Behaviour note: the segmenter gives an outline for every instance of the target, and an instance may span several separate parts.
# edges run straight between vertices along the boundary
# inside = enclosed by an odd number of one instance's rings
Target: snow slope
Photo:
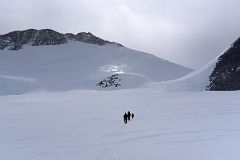
[[[98,89],[96,84],[111,74],[119,73],[123,85],[119,88],[137,88],[148,82],[156,82],[174,79],[181,77],[192,71],[193,70],[169,62],[152,55],[146,53],[133,50],[115,45],[109,45],[101,46],[79,42],[70,42],[66,44],[49,46],[30,46],[26,45],[21,49],[16,51],[4,50],[0,50],[0,74],[30,78],[35,80],[41,87],[49,91],[66,91],[78,89]]]
[[[168,81],[164,82],[150,83],[145,85],[145,87],[150,88],[152,88],[163,91],[205,91],[207,86],[210,82],[209,81],[209,77],[213,71],[219,58],[226,50],[225,51],[221,53],[221,54],[206,65],[200,69],[192,72],[178,79]]]
[[[239,100],[240,92],[163,92],[154,90],[140,89],[134,89],[130,90],[122,90],[105,92],[97,91],[76,91],[57,93],[38,93],[13,96],[0,96],[0,159],[5,160],[79,160],[83,159],[90,160],[120,160],[124,159],[139,160],[153,159],[174,160],[184,159],[185,160],[224,160],[228,159],[235,160],[239,159],[240,155],[239,149],[240,145],[240,104]],[[122,115],[129,110],[135,112],[135,118],[127,124],[123,124]]]

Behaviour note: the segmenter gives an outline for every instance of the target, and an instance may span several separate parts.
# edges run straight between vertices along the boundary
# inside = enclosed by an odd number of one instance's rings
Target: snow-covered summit
[[[70,41],[79,41],[81,42],[94,44],[101,45],[113,44],[114,45],[122,46],[121,44],[104,40],[100,38],[95,36],[91,33],[82,32],[75,35],[71,33],[69,33],[63,34],[53,30],[49,29],[35,30],[37,29],[27,29],[29,30],[19,31],[15,31],[2,35],[0,35],[0,49],[18,50],[22,48],[26,44],[34,46],[49,45],[57,45],[64,44]]]

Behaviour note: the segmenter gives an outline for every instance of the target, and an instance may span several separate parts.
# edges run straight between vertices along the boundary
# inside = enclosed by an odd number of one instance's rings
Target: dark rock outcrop
[[[35,46],[46,45],[58,45],[66,43],[68,39],[67,38],[64,34],[59,33],[53,30],[48,29],[44,29],[39,31],[38,31],[33,38],[31,42],[31,45]]]
[[[90,43],[100,45],[115,44],[116,44],[116,43],[103,40],[101,38],[97,37],[92,34],[88,32],[89,33],[84,32],[80,32],[82,33],[78,33],[75,37],[75,40],[80,41],[86,43]],[[116,45],[123,46],[119,44],[118,44]]]
[[[57,45],[64,44],[70,41],[77,41],[99,45],[106,45],[110,44],[119,46],[123,46],[121,44],[107,41],[93,35],[94,34],[83,32],[79,33],[75,35],[71,33],[69,33],[63,34],[50,29],[44,29],[40,30],[32,29],[27,29],[29,30],[21,31],[15,31],[2,35],[0,35],[0,49],[4,49],[6,48],[10,50],[17,50],[21,49],[24,45],[30,45],[34,46],[47,45]]]
[[[115,75],[110,75],[112,76],[108,77],[105,79],[99,82],[97,85],[98,86],[102,88],[117,87],[121,86],[120,81],[122,80],[120,79],[118,74],[113,74]]]
[[[14,31],[4,35],[0,35],[0,40],[3,41],[3,45],[0,44],[1,45],[0,48],[3,49],[7,47],[11,50],[17,50],[21,48],[22,48],[22,46],[30,42],[34,37],[37,32],[37,30],[33,29],[28,29],[30,30],[22,31]]]
[[[209,78],[210,83],[207,87],[207,90],[216,91],[225,91],[240,90],[240,37],[238,40],[234,42],[232,46],[222,55],[219,58],[214,69]]]

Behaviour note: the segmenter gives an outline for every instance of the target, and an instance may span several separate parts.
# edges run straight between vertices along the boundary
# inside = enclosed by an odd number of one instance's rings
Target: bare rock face
[[[210,83],[207,87],[208,90],[215,91],[225,91],[240,90],[240,37],[239,39],[235,41],[231,47],[221,56],[219,58],[214,69],[209,78]]]
[[[15,31],[2,35],[0,35],[0,49],[18,50],[22,48],[25,45],[37,46],[44,45],[59,45],[67,43],[70,41],[77,41],[99,45],[107,45],[109,44],[121,46],[123,45],[114,42],[110,42],[97,37],[90,33],[81,32],[76,35],[69,33],[63,34],[50,29],[44,29],[40,30],[32,29],[27,29],[29,30],[21,31]]]
[[[17,50],[21,48],[22,48],[22,46],[30,42],[33,38],[37,31],[38,30],[32,29],[28,29],[30,30],[22,31],[14,31],[4,35],[0,35],[0,41],[4,42],[1,44],[0,42],[0,48],[3,49],[7,47],[10,50]]]
[[[80,33],[79,33],[75,36],[75,40],[87,43],[90,43],[100,45],[114,44],[114,42],[111,42],[100,39],[102,38],[97,37],[92,34],[88,32],[89,33],[82,32]],[[117,45],[121,46],[120,44]]]
[[[113,74],[115,75],[110,75],[112,76],[108,77],[105,79],[101,81],[97,84],[96,85],[102,88],[116,87],[120,87],[121,85],[120,83],[121,79],[120,79],[118,74]]]
[[[38,31],[35,35],[30,43],[32,43],[30,44],[34,46],[47,45],[58,45],[66,43],[68,39],[67,38],[64,34],[59,33],[53,30],[48,29],[45,29]]]

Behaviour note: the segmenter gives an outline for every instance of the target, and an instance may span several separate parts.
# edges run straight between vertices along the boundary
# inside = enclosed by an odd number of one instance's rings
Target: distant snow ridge
[[[38,85],[37,85],[36,81],[30,78],[17,77],[13,76],[0,76],[0,95],[15,95],[22,94],[28,92],[30,92],[34,90],[38,89]]]
[[[217,58],[211,61],[211,62],[202,68],[198,70],[194,71],[183,77],[178,79],[164,82],[156,83],[152,83],[146,86],[150,86],[156,89],[164,91],[205,91],[210,82],[209,81],[209,76],[212,72],[213,71],[217,61]]]
[[[49,45],[57,45],[64,44],[70,41],[79,41],[81,42],[94,44],[101,45],[114,44],[112,45],[122,46],[121,44],[107,41],[95,36],[92,34],[88,32],[89,33],[82,32],[75,35],[71,33],[62,34],[53,30],[49,29],[35,30],[37,29],[27,29],[29,30],[19,31],[15,31],[2,35],[0,35],[0,49],[4,49],[6,48],[10,50],[18,50],[22,48],[26,44],[34,46]]]

